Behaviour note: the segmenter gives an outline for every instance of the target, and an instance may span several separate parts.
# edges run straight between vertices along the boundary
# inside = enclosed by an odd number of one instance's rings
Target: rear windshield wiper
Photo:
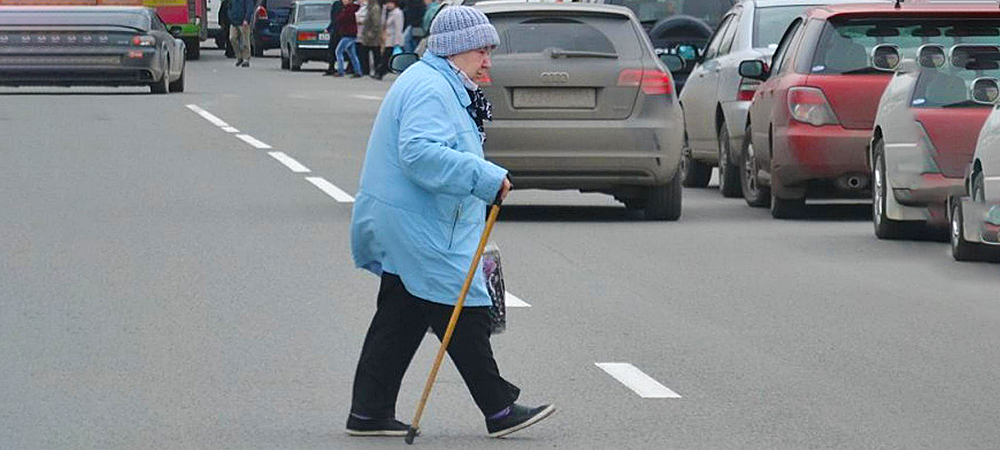
[[[550,57],[554,59],[557,58],[600,58],[617,59],[618,55],[614,53],[587,51],[572,51],[555,49],[550,51]]]
[[[884,71],[873,67],[865,67],[863,68],[854,69],[846,71],[839,73],[842,75],[850,75],[873,74],[890,74],[891,72]]]

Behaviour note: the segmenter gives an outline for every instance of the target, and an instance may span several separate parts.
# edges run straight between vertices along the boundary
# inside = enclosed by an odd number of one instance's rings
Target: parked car
[[[686,147],[682,159],[682,182],[685,187],[704,187],[708,185],[713,167],[719,167],[719,189],[725,197],[739,197],[742,193],[740,181],[738,151],[742,142],[747,113],[755,91],[760,81],[738,76],[738,66],[743,60],[752,59],[768,60],[790,22],[811,7],[823,4],[864,2],[866,0],[744,0],[729,10],[724,16],[703,54],[695,59],[696,64],[679,98],[685,114]]]
[[[296,71],[300,70],[303,63],[310,61],[321,61],[328,62],[330,58],[329,43],[331,36],[327,30],[330,20],[331,0],[308,0],[295,2],[289,22],[282,30],[280,36],[281,62],[281,68]]]
[[[293,7],[292,0],[257,0],[254,10],[253,22],[251,26],[252,31],[251,46],[252,56],[261,57],[266,50],[280,48],[280,36],[282,28],[288,23]]]
[[[497,28],[501,42],[494,52],[490,79],[481,83],[486,95],[493,103],[493,121],[487,125],[486,157],[508,169],[515,188],[567,189],[608,193],[631,208],[644,209],[648,219],[677,220],[681,211],[681,189],[678,171],[682,141],[682,115],[677,102],[675,86],[665,63],[658,58],[632,10],[620,6],[574,3],[500,3],[478,6]],[[663,59],[674,67],[682,65],[679,57],[668,55]]]
[[[964,195],[966,169],[972,161],[978,134],[990,112],[989,104],[974,101],[970,93],[977,79],[1000,76],[1000,47],[974,42],[995,42],[1000,34],[1000,11],[991,7],[988,11],[977,11],[964,18],[954,17],[938,21],[924,20],[919,27],[899,30],[923,42],[915,54],[900,53],[899,47],[889,45],[875,46],[875,64],[891,69],[905,59],[904,68],[892,78],[880,101],[871,140],[871,176],[873,187],[873,223],[876,236],[882,239],[895,239],[911,235],[927,226],[942,228],[947,227],[947,201],[949,197]]]
[[[769,66],[757,59],[742,62],[739,71],[741,76],[765,81],[758,88],[750,108],[740,159],[746,164],[741,172],[744,197],[751,206],[770,206],[774,218],[796,217],[803,211],[806,198],[854,197],[867,199],[870,195],[868,149],[879,100],[892,74],[871,66],[869,56],[876,45],[886,44],[898,46],[903,53],[913,53],[922,42],[909,32],[928,20],[953,14],[957,7],[952,4],[907,2],[903,4],[888,2],[814,7],[792,22],[775,51]]]
[[[152,9],[144,7],[94,6],[59,6],[45,7],[23,6],[0,6],[0,85],[9,86],[149,86],[152,93],[182,92],[184,88],[185,43],[169,33],[165,24]]]
[[[979,78],[973,88],[973,101],[994,105],[985,123],[978,136],[972,162],[969,166],[965,178],[966,194],[949,198],[949,208],[950,238],[953,258],[960,261],[977,260],[1000,260],[1000,106],[997,106],[1000,89],[997,78]]]

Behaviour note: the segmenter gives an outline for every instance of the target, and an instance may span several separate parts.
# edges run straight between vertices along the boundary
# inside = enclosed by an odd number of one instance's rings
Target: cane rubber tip
[[[418,430],[414,427],[410,427],[407,434],[405,438],[405,442],[408,444],[412,445],[417,434],[418,434]]]

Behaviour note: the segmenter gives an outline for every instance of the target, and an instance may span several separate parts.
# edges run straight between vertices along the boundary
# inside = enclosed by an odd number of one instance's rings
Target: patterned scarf
[[[481,136],[482,142],[485,142],[486,136],[484,126],[484,121],[493,121],[492,110],[492,104],[486,98],[481,88],[453,62],[449,59],[448,61],[450,65],[457,73],[460,79],[467,90],[472,103],[467,107],[467,111],[476,124]]]

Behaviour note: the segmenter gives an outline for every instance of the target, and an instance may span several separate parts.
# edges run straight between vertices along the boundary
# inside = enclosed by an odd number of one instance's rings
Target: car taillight
[[[303,41],[314,40],[318,39],[318,33],[314,32],[299,32],[297,37],[299,41]]]
[[[666,95],[672,93],[672,83],[669,74],[658,70],[626,69],[620,72],[617,83],[618,86],[639,86],[646,95]]]
[[[758,80],[746,78],[742,78],[738,89],[737,96],[737,101],[751,101],[755,93],[761,82]]]
[[[788,92],[788,107],[792,118],[797,121],[810,124],[816,126],[839,124],[839,122],[822,90],[818,88],[808,87],[791,87]]]
[[[133,37],[131,43],[135,46],[154,46],[156,42],[155,37],[147,35],[138,35]]]
[[[256,9],[255,14],[257,19],[260,20],[268,20],[268,15],[266,9],[262,6],[260,6]]]

